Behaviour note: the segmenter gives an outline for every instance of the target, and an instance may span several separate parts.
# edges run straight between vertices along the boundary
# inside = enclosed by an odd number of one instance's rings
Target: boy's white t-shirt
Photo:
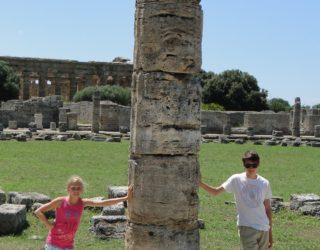
[[[258,230],[265,231],[269,231],[269,220],[266,214],[265,207],[263,202],[267,199],[270,199],[272,196],[271,188],[268,180],[258,175],[256,179],[247,178],[245,171],[244,173],[232,175],[229,179],[222,184],[222,186],[228,193],[233,193],[235,198],[237,209],[238,214],[237,219],[237,225],[251,227]]]

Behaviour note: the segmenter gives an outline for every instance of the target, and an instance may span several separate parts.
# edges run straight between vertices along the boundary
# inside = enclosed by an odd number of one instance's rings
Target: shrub
[[[130,106],[131,104],[131,93],[130,89],[121,87],[122,86],[114,85],[105,85],[101,86],[93,86],[85,88],[82,90],[76,93],[73,98],[73,101],[77,102],[84,101],[92,101],[92,97],[94,92],[97,91],[100,93],[101,100],[108,100],[121,105]]]
[[[206,103],[208,104],[202,103],[201,106],[201,110],[212,110],[219,111],[223,111],[225,110],[224,107],[216,103]]]

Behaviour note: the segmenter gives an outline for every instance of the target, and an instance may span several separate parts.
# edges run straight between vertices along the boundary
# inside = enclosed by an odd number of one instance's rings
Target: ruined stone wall
[[[303,128],[306,135],[314,135],[314,128],[316,125],[320,125],[320,117],[319,112],[313,111],[309,111],[309,112],[304,118]]]
[[[31,97],[42,97],[50,95],[61,95],[64,101],[70,101],[76,92],[88,86],[103,85],[107,84],[114,85],[119,85],[125,87],[131,87],[133,65],[125,62],[82,62],[71,60],[60,60],[48,59],[30,58],[8,57],[0,56],[0,60],[7,62],[17,73],[20,77],[20,99],[27,100]]]
[[[92,102],[86,101],[80,101],[82,102],[74,103],[70,103],[64,104],[65,109],[66,108],[69,108],[71,112],[73,112],[77,113],[78,117],[78,121],[79,123],[88,124],[92,122]]]
[[[130,119],[131,107],[119,105],[113,103],[108,101],[101,101],[100,108],[103,109],[102,112],[105,116],[107,113],[110,119],[100,119],[101,130],[115,131],[119,131],[119,127],[125,127],[130,129]],[[92,102],[82,101],[83,102],[65,104],[64,107],[70,109],[70,111],[78,114],[78,123],[92,124]],[[114,107],[112,109],[109,107]],[[110,120],[112,117],[112,121]],[[101,115],[101,109],[100,112]]]
[[[29,100],[25,101],[13,100],[7,102],[3,102],[0,109],[0,121],[4,126],[8,126],[9,121],[17,121],[18,127],[28,127],[28,124],[35,121],[34,115],[37,113],[41,113],[43,118],[43,128],[50,128],[50,122],[58,122],[59,107],[63,106],[60,96],[49,96],[51,97],[39,98],[33,98]]]
[[[131,107],[124,106],[120,106],[119,123],[119,127],[126,127],[129,131],[130,129],[130,125],[131,111]]]
[[[222,133],[223,131],[223,126],[227,124],[231,126],[232,127],[238,127],[243,126],[244,120],[244,116],[245,112],[229,111],[223,112],[225,111],[208,111],[202,110],[201,113],[201,123],[207,133]]]
[[[284,134],[289,134],[290,132],[290,114],[288,113],[274,113],[253,112],[249,113],[244,114],[244,127],[251,128],[253,128],[255,134],[265,134],[267,135],[272,134],[273,129],[274,130],[280,130],[284,132]]]
[[[229,118],[228,114],[224,112],[214,111],[201,111],[201,123],[205,128],[205,132],[208,133],[215,133],[222,134],[223,130],[223,125],[228,123]]]

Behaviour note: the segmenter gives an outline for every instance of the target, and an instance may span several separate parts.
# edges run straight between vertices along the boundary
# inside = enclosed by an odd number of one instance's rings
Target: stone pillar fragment
[[[136,0],[135,27],[135,42],[131,121],[131,139],[129,169],[129,182],[135,186],[134,197],[128,208],[128,221],[125,246],[127,250],[143,249],[199,249],[198,212],[198,177],[199,173],[198,154],[201,135],[200,130],[201,123],[200,119],[201,83],[192,76],[201,70],[202,10],[198,0]]]
[[[293,112],[292,130],[292,136],[299,137],[300,137],[300,130],[301,112],[301,102],[299,97],[297,97],[296,99],[295,97],[295,102]]]
[[[92,99],[93,99],[92,108],[93,106],[92,117],[92,127],[91,131],[94,133],[99,133],[99,127],[100,109],[100,92],[96,91],[97,92],[94,92]]]
[[[67,112],[71,111],[70,110],[70,109],[63,108],[59,108],[59,131],[61,132],[65,132],[68,128]]]
[[[42,128],[43,130],[43,117],[42,113],[38,113],[34,114],[35,124],[36,122],[36,128],[41,130]]]
[[[67,124],[68,130],[76,130],[78,129],[77,122],[78,116],[76,112],[68,112],[67,115]]]
[[[56,130],[56,122],[50,122],[50,130]]]

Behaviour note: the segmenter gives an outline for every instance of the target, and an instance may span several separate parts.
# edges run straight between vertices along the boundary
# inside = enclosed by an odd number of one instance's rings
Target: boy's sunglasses
[[[243,166],[245,166],[245,168],[257,168],[258,167],[258,163],[247,163]]]

